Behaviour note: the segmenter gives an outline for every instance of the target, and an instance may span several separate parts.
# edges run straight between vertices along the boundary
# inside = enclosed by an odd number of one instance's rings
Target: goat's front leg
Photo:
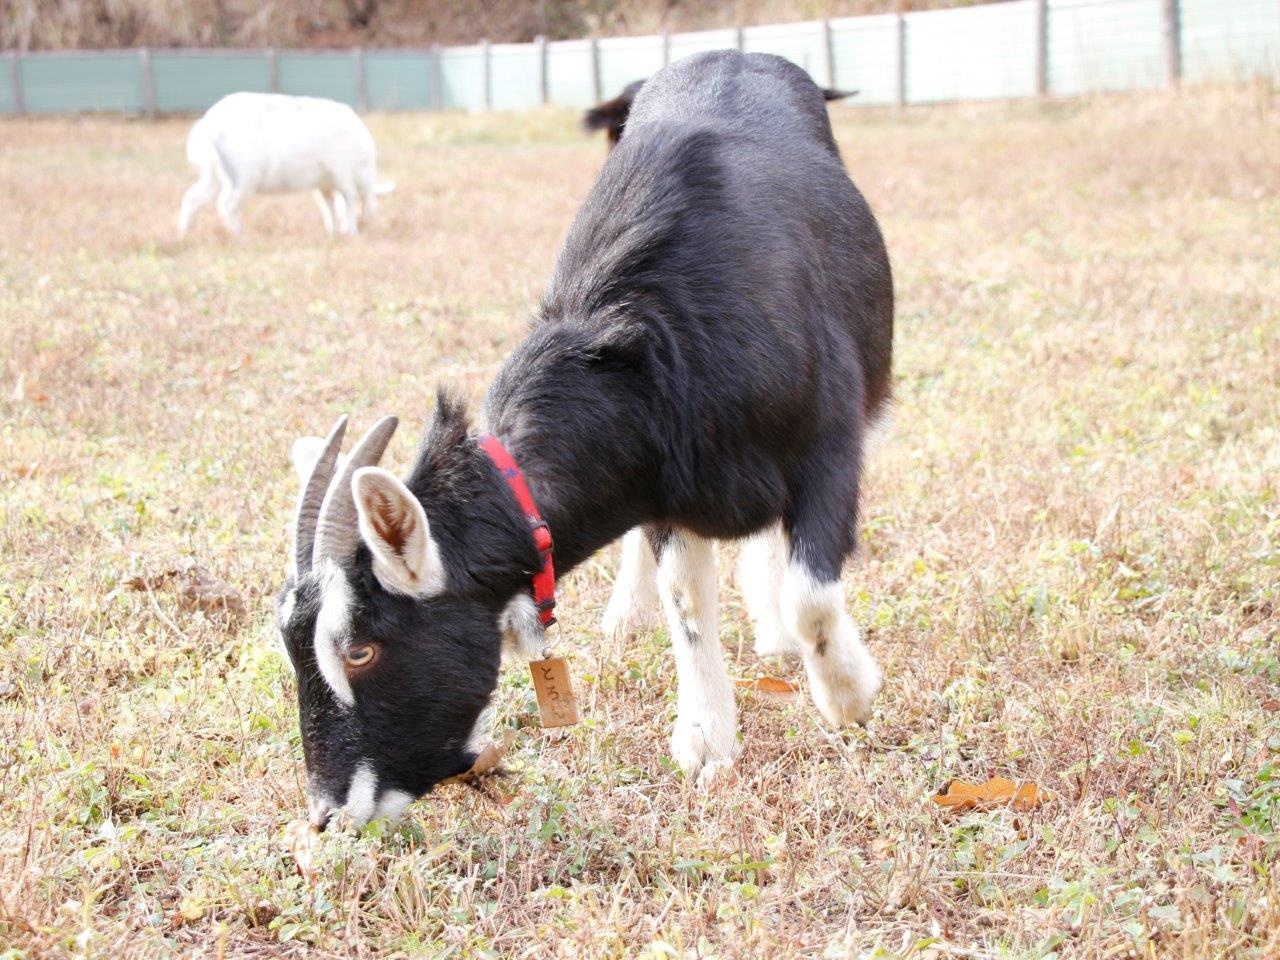
[[[704,786],[716,772],[731,765],[739,751],[733,687],[727,672],[718,633],[715,554],[712,543],[683,530],[675,529],[657,534],[653,539],[658,557],[658,586],[662,605],[667,616],[677,668],[677,717],[672,739],[672,754],[684,771]]]

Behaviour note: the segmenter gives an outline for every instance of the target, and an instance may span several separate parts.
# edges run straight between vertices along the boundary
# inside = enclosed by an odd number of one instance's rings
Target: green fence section
[[[408,50],[291,51],[213,50],[146,50],[8,54],[0,59],[0,114],[198,112],[234,90],[269,91],[327,97],[361,109],[525,110],[547,103],[577,109],[614,95],[628,83],[649,76],[665,64],[703,51],[731,48],[782,55],[804,68],[818,83],[859,92],[854,104],[904,104],[1074,94],[1153,87],[1183,80],[1239,79],[1258,74],[1280,75],[1280,0],[1010,0],[1003,2],[939,10],[666,35]]]
[[[24,54],[19,58],[18,75],[26,112],[33,114],[54,114],[72,112],[141,112],[145,107],[142,62],[136,51],[105,51],[37,54]]]
[[[265,92],[270,90],[272,84],[271,69],[268,57],[254,53],[211,51],[155,51],[151,57],[156,109],[162,112],[192,112],[201,111],[227,94],[239,91]]]
[[[360,84],[358,77],[359,56],[351,51],[336,52],[332,51],[282,51],[277,56],[278,81],[280,93],[322,97],[345,103],[353,107],[360,106]]]
[[[391,110],[422,110],[439,106],[441,95],[435,57],[427,50],[411,51],[370,50],[366,53],[364,66],[368,103],[378,109]]]

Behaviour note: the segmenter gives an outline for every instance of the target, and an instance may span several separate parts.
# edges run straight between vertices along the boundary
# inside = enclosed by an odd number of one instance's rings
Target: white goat
[[[211,107],[192,127],[187,142],[188,161],[199,170],[199,180],[184,193],[179,216],[179,237],[184,236],[198,210],[217,196],[217,209],[228,231],[235,236],[241,232],[240,205],[252,193],[282,193],[314,189],[327,232],[357,234],[357,200],[362,217],[373,217],[377,197],[394,189],[394,183],[377,183],[375,144],[366,126],[349,106],[327,99],[243,92],[228,95]]]

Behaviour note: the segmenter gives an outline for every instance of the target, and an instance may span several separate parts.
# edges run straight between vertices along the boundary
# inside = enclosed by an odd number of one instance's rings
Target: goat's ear
[[[367,467],[356,471],[351,482],[361,536],[373,555],[373,572],[384,588],[391,592],[413,596],[430,596],[444,589],[444,571],[438,548],[431,535],[428,521],[421,503],[395,475],[379,467]]]
[[[292,446],[291,453],[291,461],[300,483],[306,484],[325,444],[325,438],[311,436],[297,438]],[[345,455],[339,454],[334,470],[335,475],[341,473],[345,459]]]

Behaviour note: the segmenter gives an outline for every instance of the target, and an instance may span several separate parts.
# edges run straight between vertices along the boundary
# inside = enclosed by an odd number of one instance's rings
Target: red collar
[[[482,435],[477,438],[477,445],[487,454],[509,486],[523,513],[529,521],[534,541],[542,560],[541,568],[532,575],[532,597],[542,624],[547,627],[556,622],[554,614],[555,601],[555,578],[553,562],[553,541],[548,525],[541,515],[531,494],[523,474],[505,446],[494,435]]]

